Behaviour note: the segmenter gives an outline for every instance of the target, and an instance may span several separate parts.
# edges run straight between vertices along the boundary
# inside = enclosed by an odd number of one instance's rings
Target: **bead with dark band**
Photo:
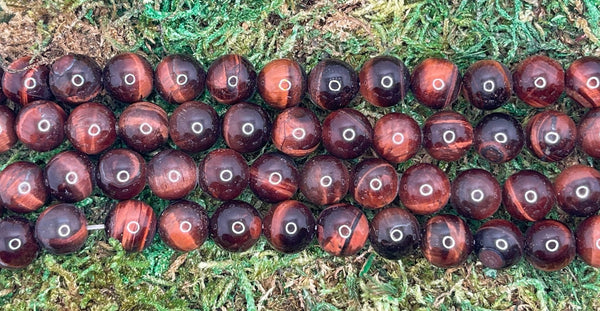
[[[300,176],[295,163],[292,159],[284,155],[276,153],[266,153],[261,156],[250,166],[249,173],[249,187],[261,201],[274,203],[287,200],[294,196],[299,186]]]
[[[45,65],[30,64],[32,58],[27,56],[17,59],[9,65],[2,79],[2,90],[8,99],[20,105],[25,106],[34,101],[39,100],[48,100],[53,97],[48,84],[49,77],[49,68]]]
[[[300,65],[295,61],[288,59],[277,59],[268,63],[260,72],[258,76],[258,90],[265,103],[276,109],[284,109],[296,106],[300,103],[307,89],[306,74]]]
[[[494,269],[503,269],[518,263],[523,255],[524,239],[522,234],[516,225],[507,220],[501,219],[493,219],[483,224],[474,235],[474,251],[478,258],[484,266]]]
[[[72,105],[76,105],[91,101],[96,98],[102,90],[102,73],[101,69],[95,61],[88,56],[77,54],[67,54],[56,60],[51,66],[49,74],[49,86],[56,99],[62,102]]]
[[[398,104],[405,96],[408,91],[410,81],[409,72],[405,65],[398,58],[391,56],[377,56],[365,62],[359,74],[360,86],[360,93],[368,102],[377,107],[389,107]]]
[[[229,54],[220,57],[212,63],[207,72],[206,83],[207,88],[210,94],[217,102],[230,105],[247,100],[253,95],[256,87],[256,83],[257,75],[252,65],[247,59],[242,56],[233,54]]]
[[[577,129],[573,120],[567,115],[561,112],[551,110],[547,110],[534,115],[527,124],[526,131],[526,140],[528,147],[536,157],[544,161],[553,162],[560,161],[569,155],[575,147],[577,136]]]
[[[427,221],[424,227],[424,233],[422,247],[423,253],[426,259],[432,264],[438,267],[445,268],[451,268],[463,264],[466,260],[471,252],[473,243],[472,233],[466,223],[458,216],[441,214],[433,217]]]
[[[49,207],[40,214],[35,225],[35,236],[39,243],[48,251],[55,254],[66,254],[76,252],[82,248],[88,237],[87,223],[84,212],[72,204],[60,203]]]
[[[359,209],[349,204],[344,203],[340,203],[329,206],[321,212],[317,220],[317,237],[320,247],[329,254],[336,256],[352,256],[359,252],[365,244],[369,233],[369,225],[366,217]]]

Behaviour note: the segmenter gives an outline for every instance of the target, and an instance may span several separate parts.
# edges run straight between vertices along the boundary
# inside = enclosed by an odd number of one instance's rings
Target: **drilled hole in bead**
[[[394,81],[392,77],[388,75],[381,77],[380,85],[381,84],[384,88],[389,88],[393,86]]]
[[[241,221],[237,221],[233,223],[231,227],[232,232],[239,235],[240,234],[244,233],[244,232],[246,229],[245,225]]]
[[[444,89],[445,87],[445,82],[441,79],[437,78],[432,81],[432,86],[435,90],[439,91]]]
[[[483,191],[479,189],[477,189],[471,192],[471,200],[475,202],[481,202],[484,198],[485,196]]]
[[[71,229],[68,225],[64,224],[65,225],[61,225],[58,229],[57,232],[60,237],[67,237],[71,233]]]
[[[344,140],[349,142],[354,140],[356,136],[356,133],[354,129],[345,129],[342,134],[342,136]]]
[[[546,87],[547,83],[546,79],[542,77],[539,77],[535,79],[534,82],[535,87],[539,89],[544,89]]]
[[[246,135],[251,135],[254,131],[255,129],[253,124],[248,122],[249,123],[244,123],[242,127],[242,132]]]
[[[14,238],[9,241],[8,246],[11,250],[18,250],[22,245],[22,244],[21,240],[17,238]]]
[[[547,241],[546,240],[545,246],[546,250],[547,250],[550,252],[554,252],[558,250],[560,246],[559,241],[555,239],[551,239]]]
[[[124,76],[124,83],[127,85],[133,85],[136,81],[136,79],[135,75],[131,73]]]
[[[29,77],[24,80],[23,84],[26,89],[32,89],[36,87],[37,85],[37,81],[33,78]]]
[[[302,128],[296,128],[292,131],[292,135],[295,139],[299,140],[304,139],[306,135],[306,131]]]
[[[125,183],[125,182],[129,181],[130,177],[130,173],[129,172],[125,170],[122,170],[118,172],[116,176],[117,181],[121,183]]]
[[[338,228],[338,232],[340,236],[341,237],[345,239],[346,238],[350,237],[352,232],[351,228],[347,225],[343,225]]]
[[[78,176],[75,172],[71,171],[72,172],[68,172],[65,176],[65,180],[68,184],[73,185],[75,185],[78,181]]]
[[[72,76],[71,81],[72,85],[79,87],[83,85],[85,81],[84,77],[80,74],[76,74]]]
[[[552,145],[553,145],[559,142],[561,137],[560,136],[557,132],[551,131],[547,133],[546,133],[544,137],[544,140],[547,144]]]
[[[293,235],[297,232],[298,228],[296,224],[297,223],[292,222],[288,222],[285,227],[286,234]]]
[[[183,86],[183,85],[187,84],[188,80],[188,76],[185,74],[178,74],[176,77],[176,82],[179,86]]]
[[[192,122],[191,128],[192,132],[196,134],[201,134],[203,130],[203,127],[202,123],[198,122],[194,122],[193,124]]]
[[[291,89],[292,85],[290,81],[287,79],[282,79],[279,81],[278,88],[283,91],[287,91]]]
[[[595,89],[599,87],[600,87],[600,78],[593,76],[595,77],[591,77],[587,80],[586,85],[589,89]]]
[[[531,204],[536,203],[538,199],[538,197],[537,192],[536,192],[532,190],[527,190],[529,191],[526,191],[524,196],[526,201],[527,202]]]
[[[183,221],[182,223],[181,221],[179,228],[181,232],[186,233],[192,230],[192,224],[188,221]]]
[[[419,193],[423,196],[430,196],[433,192],[433,188],[431,185],[427,184],[422,184],[419,189]]]
[[[139,232],[141,228],[140,224],[136,221],[131,221],[126,225],[126,229],[129,233],[134,234],[138,233]]]
[[[455,132],[451,130],[448,130],[444,132],[442,136],[443,139],[446,144],[450,144],[454,142],[456,139],[456,134]]]
[[[486,80],[483,84],[483,90],[489,93],[494,91],[495,87],[495,82],[492,80]]]
[[[405,138],[403,134],[399,132],[396,132],[392,137],[392,142],[397,145],[401,144],[403,143]]]
[[[231,87],[236,87],[238,85],[239,81],[239,80],[238,76],[233,75],[235,76],[230,76],[227,81],[228,86]]]
[[[575,192],[576,196],[580,199],[585,199],[589,196],[590,190],[588,186],[580,186],[578,187],[577,187]]]
[[[140,132],[145,135],[151,134],[153,129],[151,125],[147,123],[142,123],[139,128]]]
[[[323,176],[320,180],[320,185],[324,187],[330,187],[333,181],[331,177],[329,176]]]
[[[88,135],[94,137],[100,134],[101,130],[100,126],[96,124],[92,124],[88,129]]]
[[[340,91],[342,87],[342,85],[339,81],[335,80],[331,80],[330,82],[329,80],[328,86],[329,90],[333,91],[334,92]]]
[[[502,239],[497,239],[495,242],[495,244],[498,249],[503,251],[508,249],[508,242],[506,240]]]
[[[40,132],[47,132],[49,131],[51,127],[51,124],[48,120],[44,119],[43,119],[38,122],[37,127]]]
[[[233,177],[233,172],[230,170],[224,170],[220,172],[219,177],[221,181],[226,182],[231,181]]]
[[[269,175],[269,180],[268,178],[269,183],[273,185],[277,185],[281,183],[283,179],[281,174],[278,172],[274,172]]]
[[[31,186],[29,182],[24,181],[19,184],[17,189],[19,194],[25,195],[29,193],[31,190]]]
[[[170,170],[168,173],[168,179],[169,181],[174,183],[180,181],[182,177],[182,175],[179,171],[175,170]]]
[[[402,240],[403,238],[403,234],[402,230],[398,228],[395,228],[390,231],[390,237],[392,241],[397,242]]]
[[[499,143],[503,144],[507,142],[508,140],[508,136],[504,133],[496,133],[494,136],[494,140]]]
[[[447,249],[451,249],[455,247],[456,243],[454,238],[450,236],[444,236],[442,240],[442,245]]]
[[[382,181],[378,178],[375,178],[371,180],[369,184],[370,189],[374,191],[377,191],[381,189],[383,185]]]

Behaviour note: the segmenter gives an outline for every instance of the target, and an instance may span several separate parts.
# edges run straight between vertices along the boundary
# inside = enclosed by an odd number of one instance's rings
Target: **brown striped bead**
[[[57,59],[51,66],[49,76],[49,86],[56,99],[62,102],[72,105],[76,105],[91,101],[102,91],[102,75],[101,70],[97,63],[88,56],[77,54],[67,54]]]
[[[472,234],[469,228],[463,220],[457,216],[441,214],[433,217],[427,221],[424,227],[424,234],[422,248],[423,253],[426,259],[435,266],[443,268],[451,268],[463,264],[471,253],[473,242]]]
[[[320,122],[316,115],[309,109],[302,107],[292,107],[286,109],[277,115],[272,128],[271,133],[272,142],[277,149],[290,156],[299,157],[305,156],[313,152],[318,146],[321,140],[322,130]]]
[[[37,254],[39,247],[34,237],[34,231],[33,227],[29,221],[20,217],[11,217],[0,220],[0,268],[7,269],[17,269],[24,268],[33,262]]]
[[[147,170],[148,184],[153,193],[158,197],[165,200],[174,200],[183,198],[191,192],[196,186],[198,178],[198,174],[197,167],[194,161],[190,156],[183,152],[178,150],[167,149],[160,152],[153,157],[148,163]]]
[[[134,150],[141,153],[147,153],[155,150],[167,142],[168,136],[168,120],[166,112],[162,108],[155,104],[148,102],[138,102],[127,107],[120,115],[118,121],[118,134],[129,147]]]
[[[373,129],[368,119],[362,113],[357,110],[348,108],[344,108],[330,113],[323,122],[322,133],[322,137],[323,145],[330,154],[342,159],[352,159],[360,156],[370,148],[373,140]]]
[[[49,87],[48,82],[49,69],[46,65],[30,64],[32,57],[26,56],[16,60],[9,65],[2,79],[2,89],[7,98],[16,103],[25,106],[34,101],[39,100],[48,100],[52,98],[52,94]]]
[[[151,206],[141,201],[135,200],[127,200],[118,202],[109,213],[106,222],[106,233],[108,237],[116,239],[121,243],[124,250],[129,251],[141,251],[148,247],[152,242],[156,231],[156,216]]]
[[[475,234],[474,239],[474,251],[478,258],[484,266],[494,269],[503,269],[518,263],[523,256],[524,240],[522,233],[516,225],[507,220],[501,219],[492,219],[481,226]]]
[[[365,63],[359,73],[360,87],[360,93],[368,102],[377,107],[389,107],[397,104],[404,99],[409,87],[410,81],[409,72],[405,65],[398,58],[391,56],[379,56],[370,59]]]
[[[397,197],[399,180],[395,168],[384,160],[380,159],[366,159],[355,165],[352,175],[352,181],[350,190],[355,201],[363,207],[370,209],[379,209],[391,203]]]
[[[103,76],[104,87],[109,94],[114,98],[119,101],[127,103],[132,103],[140,101],[147,97],[151,92],[153,88],[153,72],[151,64],[143,57],[134,53],[121,53],[111,58],[104,67]]]
[[[536,171],[530,170],[521,170],[508,178],[505,182],[503,196],[503,204],[508,212],[513,218],[524,221],[536,221],[545,218],[556,202],[556,195],[552,183],[547,177]]]
[[[250,188],[256,195],[262,201],[274,203],[290,199],[297,191],[300,177],[295,163],[288,157],[284,155],[276,153],[267,153],[258,158],[251,166],[249,170],[249,184]]]
[[[580,258],[589,265],[597,268],[600,267],[600,215],[594,215],[587,218],[579,224],[576,233],[576,251]]]
[[[284,109],[296,106],[300,103],[307,89],[306,75],[303,69],[296,61],[288,59],[277,59],[268,63],[260,72],[258,76],[258,89],[259,93],[265,102],[270,106],[277,109]]]
[[[546,219],[537,221],[526,231],[525,238],[525,246],[524,251],[526,259],[536,268],[545,271],[557,271],[567,266],[575,258],[576,252],[576,243],[574,235],[570,228],[563,223],[555,220]]]
[[[423,215],[432,214],[442,209],[447,203],[450,197],[450,181],[444,172],[436,166],[426,163],[422,163],[414,165],[407,169],[401,177],[399,187],[399,198],[402,203],[407,209],[416,214]]]
[[[35,235],[38,242],[48,251],[55,254],[64,254],[76,252],[82,248],[88,237],[87,223],[84,212],[72,204],[60,203],[49,207],[42,212],[38,217],[35,227]]]
[[[308,207],[299,201],[291,200],[287,200],[272,206],[263,219],[263,233],[270,245],[278,251],[288,254],[300,252],[306,248],[312,241],[315,235],[316,220]]]
[[[48,198],[48,190],[45,184],[43,170],[32,162],[18,161],[7,166],[0,174],[0,205],[18,213],[27,213],[35,211],[44,205]]]
[[[328,58],[321,61],[311,70],[308,79],[308,92],[313,103],[321,108],[329,110],[336,110],[348,106],[357,94],[359,90],[359,79],[357,74],[353,68],[347,63],[340,60]]]
[[[500,185],[494,176],[488,171],[481,169],[469,169],[459,173],[452,183],[450,201],[455,210],[462,216],[474,219],[481,220],[492,216],[498,209],[502,201],[502,194]]]
[[[115,141],[117,137],[116,124],[116,119],[114,114],[107,106],[94,102],[82,104],[73,109],[68,118],[65,127],[66,136],[76,149],[82,152],[90,155],[97,154],[109,148]]]
[[[595,158],[600,158],[600,109],[596,108],[589,110],[586,115],[582,118],[578,124],[577,133],[578,136],[577,141],[578,146],[588,155]]]
[[[164,57],[156,67],[155,80],[156,89],[163,99],[173,104],[181,104],[193,100],[204,92],[206,74],[204,70],[197,60],[190,56],[181,54],[175,54]]]
[[[40,100],[31,103],[22,109],[17,115],[15,129],[17,136],[22,143],[30,149],[40,152],[50,151],[59,146],[64,140],[65,136],[64,129],[64,125],[67,118],[65,111],[55,103],[50,101]]]
[[[535,55],[527,58],[518,64],[513,73],[513,77],[515,92],[519,99],[531,106],[537,108],[543,108],[553,104],[557,101],[562,94],[565,86],[565,73],[560,63],[546,56],[540,55]]]
[[[554,183],[554,187],[557,194],[557,198],[560,208],[567,213],[574,216],[584,217],[592,215],[596,213],[600,210],[600,172],[591,167],[582,165],[572,165],[563,170],[557,177]]]
[[[248,250],[257,242],[260,237],[262,229],[262,221],[259,212],[251,205],[245,202],[239,201],[230,201],[224,203],[215,211],[210,220],[210,230],[211,236],[214,242],[225,250],[233,252],[242,252]]]
[[[595,108],[600,107],[600,57],[591,56],[587,56],[575,60],[566,71],[566,94],[582,106],[588,108]]]
[[[417,122],[411,117],[405,114],[393,112],[387,114],[378,120],[375,124],[373,138],[373,148],[379,156],[391,163],[396,164],[404,162],[413,157],[420,150],[422,138],[421,131]]]
[[[98,167],[96,171],[96,180],[99,186],[102,190],[104,194],[111,198],[119,200],[125,200],[130,199],[138,195],[144,188],[146,184],[146,164],[144,158],[136,152],[128,149],[112,149],[102,155],[98,162]]]
[[[493,163],[504,163],[517,157],[525,144],[525,136],[521,125],[516,119],[509,115],[504,113],[491,113],[482,118],[475,128],[474,135],[473,146],[482,157]]]
[[[493,60],[482,60],[474,63],[468,68],[463,77],[463,95],[474,107],[485,110],[493,110],[500,107],[506,103],[512,94],[513,85],[512,76],[508,69],[502,64]]]
[[[92,170],[93,170],[92,164],[89,159],[85,154],[75,151],[63,151],[50,159],[45,168],[45,173],[46,183],[52,195],[59,200],[70,203],[80,201],[91,195],[94,187],[94,183]]]
[[[195,101],[191,101],[182,104],[175,109],[169,118],[169,135],[174,144],[180,149],[186,152],[195,153],[207,150],[215,144],[219,137],[221,132],[221,126],[218,115],[214,108],[202,102]]]
[[[450,111],[441,111],[433,115],[427,119],[423,128],[423,146],[432,157],[436,159],[449,162],[458,160],[465,155],[472,146],[473,138],[473,128],[469,121],[462,115],[458,113]]]
[[[553,110],[547,110],[534,115],[527,124],[526,129],[526,140],[528,147],[536,157],[544,161],[551,162],[560,161],[569,155],[575,147],[577,136],[577,129],[575,123],[569,116],[564,113]]]
[[[206,84],[208,90],[210,94],[217,102],[229,105],[244,101],[250,98],[255,91],[257,75],[252,64],[243,56],[233,54],[229,54],[220,57],[213,62],[209,68],[207,73]]]
[[[319,206],[326,205],[339,202],[347,193],[350,185],[350,178],[348,170],[343,162],[339,159],[332,156],[324,155],[316,156],[308,160],[304,165],[301,172],[300,190],[307,200]]]
[[[182,200],[170,204],[162,213],[158,221],[158,233],[164,243],[176,250],[186,252],[199,248],[207,239],[209,234],[209,219],[204,208],[198,204],[194,202]]]
[[[418,248],[421,240],[421,231],[419,223],[414,215],[408,211],[404,209],[396,207],[391,207],[380,210],[374,217],[370,223],[369,241],[377,253],[383,257],[389,259],[396,260],[411,253]]]
[[[206,155],[199,165],[199,184],[203,191],[215,198],[225,201],[234,199],[241,194],[248,184],[248,166],[244,158],[237,152],[231,149],[215,149]]]
[[[450,61],[444,59],[434,58],[427,58],[414,68],[411,78],[411,86],[412,92],[418,102],[432,109],[440,109],[451,106],[457,99],[461,84],[461,77],[457,66]]]
[[[359,252],[365,244],[369,233],[369,225],[366,217],[359,209],[349,204],[344,203],[340,203],[329,206],[321,212],[317,220],[317,239],[321,248],[328,253],[335,256],[352,256]]]
[[[0,153],[6,152],[12,148],[16,143],[18,138],[17,137],[15,129],[15,114],[11,109],[6,106],[0,106]]]

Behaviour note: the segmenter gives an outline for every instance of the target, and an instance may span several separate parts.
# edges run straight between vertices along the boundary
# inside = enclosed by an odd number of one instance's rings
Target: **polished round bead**
[[[464,263],[471,252],[473,244],[473,239],[471,231],[465,222],[459,216],[442,214],[430,218],[425,224],[423,237],[422,250],[425,257],[430,263],[438,267],[445,268],[455,267]]]
[[[264,147],[269,140],[270,136],[270,128],[271,126],[269,118],[265,110],[257,105],[243,102],[233,105],[228,109],[223,118],[223,137],[228,147],[241,153],[248,153],[257,151]]]
[[[44,205],[48,198],[48,190],[45,184],[43,170],[32,162],[18,161],[7,166],[0,174],[0,205],[14,212],[21,213],[27,213],[35,211]]]
[[[155,87],[159,94],[168,102],[172,104],[180,104],[193,100],[204,92],[206,73],[197,60],[190,56],[181,54],[175,54],[169,55],[163,58],[156,68],[155,75]]]
[[[55,254],[64,254],[76,252],[82,248],[88,237],[87,223],[84,212],[72,204],[60,203],[49,207],[40,214],[35,225],[35,236],[38,242],[48,251]]]
[[[355,201],[364,208],[373,209],[379,209],[391,203],[396,197],[398,193],[398,188],[399,180],[395,168],[387,162],[381,159],[375,158],[363,160],[355,166],[352,175],[352,181],[350,191]]]
[[[469,121],[462,115],[458,113],[450,111],[441,111],[433,115],[427,119],[423,128],[423,145],[427,152],[435,159],[449,162],[458,160],[464,156],[472,146],[473,138],[473,128]]]
[[[153,241],[156,230],[156,226],[157,222],[155,213],[150,205],[138,200],[127,200],[118,202],[109,213],[106,222],[106,233],[109,238],[113,238],[117,240],[121,243],[124,250],[134,252],[140,252],[149,246]]]
[[[276,109],[284,109],[296,106],[300,103],[307,89],[306,75],[302,67],[296,61],[288,59],[277,59],[270,62],[262,69],[258,75],[258,89],[259,93],[265,102],[270,106]]]
[[[481,220],[492,216],[498,209],[502,201],[502,191],[500,185],[494,176],[488,171],[481,169],[468,169],[458,174],[452,183],[450,199],[451,204],[460,215],[477,220]]]
[[[17,116],[15,128],[16,134],[20,141],[27,147],[35,151],[41,152],[50,151],[57,147],[63,142],[65,137],[64,126],[67,116],[64,110],[54,102],[42,100],[33,102],[20,110]]]
[[[596,213],[600,210],[600,172],[591,167],[582,165],[573,165],[564,169],[557,177],[554,183],[554,187],[557,194],[557,198],[560,208],[567,213],[573,216],[583,217],[592,215]]]
[[[56,99],[62,102],[72,105],[76,105],[91,101],[96,98],[102,90],[102,76],[101,69],[93,59],[87,56],[78,54],[68,54],[59,58],[52,64],[49,74],[49,86]]]
[[[158,197],[165,200],[174,200],[183,198],[191,192],[196,187],[198,175],[197,167],[194,161],[190,156],[183,152],[178,150],[167,149],[160,152],[153,157],[148,163],[147,169],[148,183],[149,187],[154,194]]]
[[[66,136],[75,148],[84,153],[92,155],[100,153],[110,147],[115,141],[117,136],[116,127],[116,119],[114,113],[106,106],[99,103],[91,102],[79,105],[71,112],[67,120],[65,127]]]
[[[39,247],[34,237],[34,228],[28,220],[20,217],[10,217],[5,219],[0,219],[0,268],[9,269],[17,269],[24,268],[33,262],[37,254]]]
[[[8,99],[18,104],[25,106],[34,101],[41,100],[47,100],[53,98],[48,84],[49,68],[45,65],[31,64],[31,57],[27,56],[18,59],[13,62],[7,67],[2,79],[2,90]]]
[[[323,128],[322,135],[323,145],[329,153],[339,158],[346,159],[352,159],[361,155],[369,149],[373,140],[373,130],[369,121],[364,115],[357,110],[345,108],[330,113],[323,122]]]
[[[587,114],[581,119],[578,125],[577,131],[578,135],[577,142],[580,148],[588,155],[595,158],[600,158],[600,109],[595,108],[590,110],[589,110]]]
[[[129,147],[134,150],[141,153],[147,153],[155,150],[167,142],[168,136],[168,121],[166,112],[159,106],[149,102],[138,102],[127,107],[120,115],[118,121],[118,134]]]
[[[577,135],[577,129],[575,123],[567,114],[553,110],[547,110],[534,115],[527,124],[526,129],[526,139],[527,145],[534,155],[543,161],[552,162],[560,161],[569,155],[575,147]]]
[[[202,102],[192,101],[181,104],[175,109],[169,118],[169,135],[174,144],[180,149],[186,152],[195,153],[207,150],[214,145],[221,133],[219,117],[214,108]]]
[[[204,208],[198,204],[194,202],[182,200],[170,204],[162,213],[158,221],[158,232],[160,237],[163,242],[173,249],[185,252],[191,251],[198,248],[207,240],[209,233],[209,219]]]
[[[565,84],[566,88],[565,90],[567,95],[582,106],[588,108],[596,108],[600,107],[600,57],[590,56],[585,56],[574,61],[567,70],[566,73]]]
[[[291,200],[287,200],[272,206],[263,219],[263,234],[271,246],[280,252],[288,254],[300,252],[306,248],[314,239],[316,223],[314,216],[308,207],[299,201]]]
[[[348,106],[357,94],[359,90],[359,79],[355,70],[347,63],[340,60],[328,58],[321,61],[311,70],[308,79],[308,91],[310,98],[314,104],[324,109],[330,110],[334,110]]]
[[[315,151],[321,141],[322,131],[320,122],[316,115],[309,109],[302,107],[292,107],[286,109],[277,115],[272,127],[271,134],[272,142],[277,149],[286,154],[295,157],[300,157],[305,156]]]
[[[407,209],[416,214],[423,215],[432,214],[442,209],[447,203],[450,197],[451,189],[451,185],[449,180],[445,173],[438,167],[427,163],[422,163],[414,165],[407,169],[401,177],[399,187],[399,198],[402,203]]]
[[[491,113],[482,118],[475,128],[474,133],[474,141],[473,145],[475,149],[482,157],[491,162],[496,163],[504,163],[513,159],[519,154],[525,143],[525,137],[522,126],[516,119],[509,115],[504,113]]]
[[[538,108],[543,108],[553,104],[557,101],[562,94],[565,86],[565,73],[560,63],[546,56],[540,55],[535,55],[527,58],[518,64],[513,74],[514,88],[516,94],[520,100],[533,107]]]
[[[523,255],[524,241],[523,235],[516,225],[507,220],[501,219],[493,219],[483,224],[474,235],[474,252],[483,265],[489,268],[496,269],[503,269],[518,263]]]
[[[600,215],[593,215],[581,222],[577,228],[576,234],[576,251],[580,258],[587,264],[597,268],[600,267]]]
[[[151,64],[143,57],[134,53],[121,53],[111,58],[104,67],[103,74],[103,79],[104,87],[109,94],[116,100],[127,103],[132,103],[140,101],[147,97],[151,92],[153,88],[153,72]]]
[[[249,168],[244,158],[236,151],[229,149],[216,149],[207,154],[203,160],[199,165],[199,184],[203,191],[215,198],[225,201],[232,200],[241,194],[248,184]]]
[[[242,252],[251,248],[258,240],[261,234],[262,228],[262,221],[259,212],[251,205],[245,202],[235,200],[226,202],[219,206],[210,219],[210,233],[212,238],[215,243],[224,249],[231,252]]]
[[[267,153],[258,158],[250,167],[249,172],[249,187],[256,195],[262,201],[274,203],[290,199],[298,191],[300,177],[296,165],[292,159],[284,155],[276,153]]]
[[[458,68],[455,64],[448,60],[437,58],[429,58],[424,60],[414,68],[411,78],[411,90],[418,102],[432,109],[440,109],[451,106],[457,99],[461,84],[461,77]]]
[[[146,164],[144,158],[139,154],[134,151],[127,149],[113,149],[103,154],[98,161],[98,166],[96,172],[96,180],[98,185],[105,195],[111,198],[119,200],[125,200],[130,199],[138,195],[144,188],[146,184]]]
[[[404,162],[413,157],[420,149],[422,139],[421,130],[417,122],[411,117],[402,113],[390,113],[377,120],[374,127],[373,142],[373,148],[379,156],[391,163],[396,164]]]
[[[251,63],[243,56],[232,54],[228,54],[216,59],[211,65],[208,70],[206,81],[207,88],[211,96],[218,102],[224,104],[233,104],[247,100],[253,95],[256,87],[256,83],[257,75]]]
[[[71,203],[80,201],[91,195],[94,187],[92,171],[93,169],[92,164],[86,155],[76,151],[63,151],[50,159],[45,168],[45,173],[46,183],[52,195],[58,200]]]
[[[377,107],[389,107],[398,104],[405,96],[408,91],[410,81],[409,72],[404,63],[395,57],[391,56],[377,56],[365,62],[359,74],[360,86],[360,93],[368,102]]]
[[[351,256],[357,254],[364,246],[368,237],[369,231],[369,225],[366,216],[357,208],[352,205],[344,203],[340,203],[329,206],[321,212],[317,220],[317,236],[318,242],[321,248],[328,253],[335,256]]]
[[[300,190],[307,200],[317,205],[321,206],[339,202],[348,192],[350,184],[350,175],[344,163],[340,160],[332,156],[324,155],[316,156],[308,160],[304,165],[301,171]]]
[[[567,266],[575,258],[576,252],[576,244],[574,236],[570,228],[561,222],[554,220],[547,219],[535,222],[527,231],[525,235],[525,258],[536,268],[545,271],[557,271]]]
[[[369,239],[371,244],[377,253],[386,259],[397,260],[411,253],[418,248],[421,238],[420,226],[415,216],[406,210],[396,207],[392,207],[383,209],[377,213],[370,223]]]
[[[513,85],[512,76],[509,70],[502,64],[493,60],[482,60],[474,63],[468,68],[463,77],[463,95],[474,107],[485,110],[493,110],[500,107],[506,103],[512,94]]]
[[[15,127],[15,114],[11,109],[6,106],[0,106],[0,153],[6,152],[12,148],[16,143],[18,138],[16,134]]]
[[[532,170],[522,170],[512,175],[505,181],[503,195],[503,204],[508,212],[513,218],[524,221],[536,221],[545,218],[556,202],[556,195],[552,183],[547,177],[536,171]]]

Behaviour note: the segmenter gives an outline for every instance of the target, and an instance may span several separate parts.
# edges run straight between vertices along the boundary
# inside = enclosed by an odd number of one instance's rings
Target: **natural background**
[[[308,71],[321,59],[328,56],[344,59],[357,69],[371,57],[382,54],[396,55],[411,68],[426,57],[445,57],[457,63],[462,72],[476,60],[491,58],[503,62],[511,69],[525,57],[539,53],[555,58],[566,68],[575,59],[584,55],[600,55],[600,3],[596,0],[534,0],[349,1],[306,0],[302,1],[202,1],[182,0],[146,1],[88,1],[82,0],[28,1],[0,0],[0,62],[3,67],[18,57],[30,55],[38,62],[50,64],[55,59],[67,53],[88,54],[102,65],[117,52],[130,51],[144,54],[155,66],[164,55],[177,52],[192,54],[207,68],[214,59],[226,53],[238,53],[247,57],[259,71],[270,60],[285,57],[297,59]],[[82,250],[73,255],[55,256],[42,251],[32,265],[20,271],[0,270],[0,307],[6,310],[38,309],[51,310],[92,309],[96,310],[233,309],[266,309],[357,310],[376,309],[575,310],[600,309],[600,272],[577,259],[564,269],[551,273],[535,270],[525,260],[507,270],[499,271],[484,268],[472,255],[463,266],[447,270],[435,268],[424,259],[420,251],[399,261],[384,260],[367,244],[357,257],[337,258],[327,255],[314,242],[307,250],[295,255],[281,255],[274,251],[263,238],[249,251],[239,254],[223,251],[210,240],[198,250],[185,254],[172,251],[156,237],[153,246],[141,253],[126,253],[115,240],[108,241],[104,232],[93,232]],[[599,167],[599,163],[577,151],[560,163],[548,164],[535,159],[528,150],[524,150],[518,158],[503,165],[492,165],[472,151],[461,161],[450,163],[434,161],[423,150],[413,159],[397,167],[400,174],[413,163],[435,162],[453,179],[458,171],[477,166],[492,171],[501,183],[518,169],[534,168],[553,178],[565,167],[578,162]],[[400,111],[410,114],[421,124],[433,111],[421,106],[409,95],[405,101],[389,109],[374,108],[359,97],[351,104],[374,121],[389,111]],[[0,169],[17,160],[28,160],[43,165],[54,154],[72,147],[66,141],[59,149],[45,153],[32,153],[20,144],[0,157]],[[102,223],[113,202],[96,191],[92,197],[76,204],[85,210],[89,223]],[[514,98],[499,110],[511,113],[524,123],[537,111]],[[564,96],[553,108],[567,112],[577,122],[586,111]],[[462,98],[453,107],[476,124],[485,113],[470,107]],[[205,206],[211,215],[219,204],[197,189],[189,198]],[[168,203],[158,199],[146,190],[138,197],[149,202],[159,214]],[[240,199],[253,203],[263,214],[269,208],[247,190]],[[555,209],[549,217],[562,220],[574,228],[580,220],[569,217]],[[124,108],[105,95],[98,99],[119,112]],[[171,112],[174,108],[153,93],[149,99]],[[261,154],[274,149],[270,145],[260,152],[245,156],[250,163]],[[226,106],[215,104],[205,92],[201,99],[214,104],[221,115]],[[509,218],[502,207],[494,217]],[[468,221],[475,231],[482,222]],[[523,232],[529,224],[518,222]],[[441,212],[454,213],[449,205]],[[303,105],[315,108],[306,98]],[[256,94],[252,101],[263,104]],[[315,109],[322,119],[326,112]],[[39,213],[26,216],[34,221]],[[321,208],[312,206],[316,216]],[[199,161],[203,154],[193,155]]]

